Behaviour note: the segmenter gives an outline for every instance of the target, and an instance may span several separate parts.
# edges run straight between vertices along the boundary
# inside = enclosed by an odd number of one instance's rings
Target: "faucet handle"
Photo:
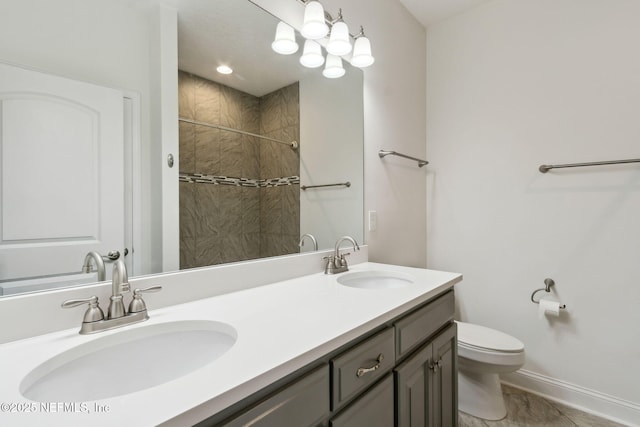
[[[99,321],[104,319],[104,314],[102,310],[99,306],[98,297],[96,296],[92,296],[87,299],[75,299],[64,301],[61,305],[62,308],[70,308],[79,306],[85,304],[89,304],[89,307],[85,313],[83,319],[83,323],[89,323]]]
[[[133,292],[133,298],[130,304],[128,309],[129,313],[135,313],[147,310],[146,309],[146,305],[144,301],[141,296],[142,293],[148,293],[157,292],[162,290],[162,286],[157,285],[142,289],[136,288]]]

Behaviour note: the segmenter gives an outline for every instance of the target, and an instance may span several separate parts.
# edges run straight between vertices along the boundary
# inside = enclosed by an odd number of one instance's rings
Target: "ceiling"
[[[491,0],[399,0],[416,19],[426,27],[484,3]]]
[[[177,9],[178,19],[178,33],[179,69],[183,70],[256,96],[261,96],[288,85],[299,80],[303,67],[298,62],[299,52],[294,55],[278,55],[271,48],[278,20],[268,13],[248,1],[230,0],[162,0],[162,2]],[[220,65],[228,65],[234,70],[233,74],[225,75],[217,73],[215,69]],[[298,45],[303,46],[300,39]]]

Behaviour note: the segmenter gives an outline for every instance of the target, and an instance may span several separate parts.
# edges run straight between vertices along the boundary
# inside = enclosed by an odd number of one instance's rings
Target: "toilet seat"
[[[458,326],[458,353],[459,357],[475,362],[492,365],[497,372],[507,371],[513,367],[519,367],[523,365],[525,360],[524,345],[521,341],[509,335],[499,331],[479,325],[462,322],[456,322]],[[465,365],[469,365],[468,361]]]
[[[458,343],[463,346],[484,351],[495,352],[513,353],[522,352],[524,349],[524,344],[519,340],[505,333],[489,328],[480,325],[456,321],[458,328]]]

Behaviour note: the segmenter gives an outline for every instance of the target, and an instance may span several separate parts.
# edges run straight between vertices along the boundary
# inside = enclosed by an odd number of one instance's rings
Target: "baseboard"
[[[589,389],[525,370],[520,370],[514,373],[501,376],[502,382],[513,386],[594,415],[622,424],[635,427],[640,427],[640,405],[635,403]]]

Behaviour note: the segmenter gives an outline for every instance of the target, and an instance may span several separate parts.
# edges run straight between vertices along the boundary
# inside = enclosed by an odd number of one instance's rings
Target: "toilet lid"
[[[524,350],[524,344],[519,340],[505,333],[486,327],[469,323],[456,321],[458,328],[458,344],[484,349],[505,352],[519,352]]]

